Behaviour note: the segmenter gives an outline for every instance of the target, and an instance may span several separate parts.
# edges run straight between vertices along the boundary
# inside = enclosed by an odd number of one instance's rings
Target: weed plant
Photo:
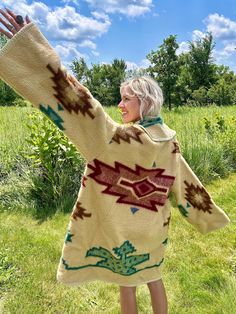
[[[1,141],[0,146],[0,180],[1,184],[0,191],[0,200],[6,210],[13,210],[17,207],[23,208],[27,211],[32,211],[37,216],[45,217],[52,214],[57,210],[70,212],[78,192],[82,173],[84,169],[84,161],[73,145],[68,140],[48,119],[31,107],[16,108],[12,107],[7,108],[1,107],[0,112],[1,123],[0,130]],[[165,123],[171,128],[176,130],[182,153],[189,164],[201,181],[205,184],[213,179],[226,177],[231,172],[236,170],[236,106],[226,107],[211,106],[203,108],[195,107],[179,107],[170,112],[163,108],[162,115]],[[121,116],[116,106],[105,108],[114,120],[121,122]]]

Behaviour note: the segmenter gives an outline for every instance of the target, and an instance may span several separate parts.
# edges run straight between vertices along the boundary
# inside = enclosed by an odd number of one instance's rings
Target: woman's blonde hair
[[[140,77],[134,78],[126,81],[121,84],[120,89],[120,93],[125,88],[129,87],[130,93],[126,89],[126,93],[128,93],[128,96],[132,97],[136,96],[140,102],[140,115],[141,121],[145,117],[150,117],[150,118],[159,116],[163,102],[163,94],[161,89],[155,80],[148,76],[142,76]]]

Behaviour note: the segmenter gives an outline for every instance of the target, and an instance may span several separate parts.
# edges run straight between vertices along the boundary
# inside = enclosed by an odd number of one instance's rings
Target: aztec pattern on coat
[[[87,163],[79,194],[71,215],[59,265],[57,275],[58,280],[69,285],[73,285],[97,279],[126,286],[133,286],[161,278],[161,269],[163,265],[165,248],[168,242],[168,230],[171,216],[169,199],[170,191],[174,193],[180,211],[184,218],[201,232],[206,233],[224,226],[229,222],[229,218],[214,202],[181,155],[175,132],[158,119],[154,123],[137,123],[127,126],[116,123],[107,115],[98,101],[94,99],[89,90],[80,84],[61,64],[58,56],[34,23],[30,23],[14,36],[0,52],[0,75],[2,79],[53,121],[68,137],[86,159]]]

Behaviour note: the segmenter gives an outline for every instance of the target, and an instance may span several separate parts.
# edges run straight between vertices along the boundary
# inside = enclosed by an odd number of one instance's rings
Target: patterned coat
[[[176,133],[158,119],[154,122],[144,121],[130,125],[121,125],[115,122],[107,115],[98,101],[94,99],[90,92],[75,79],[61,64],[58,56],[34,23],[29,23],[9,41],[0,52],[0,77],[45,114],[68,136],[87,161],[80,191],[72,212],[57,274],[58,281],[71,285],[77,285],[87,281],[100,280],[125,286],[132,286],[160,279],[168,236],[168,229],[171,215],[169,197],[170,191],[175,194],[179,210],[185,218],[201,232],[205,233],[225,226],[229,221],[228,217],[214,202],[190,168],[179,151],[178,143],[175,137]]]

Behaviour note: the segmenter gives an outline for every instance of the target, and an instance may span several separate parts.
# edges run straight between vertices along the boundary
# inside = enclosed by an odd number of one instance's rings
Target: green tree
[[[214,103],[220,106],[231,105],[236,104],[236,97],[235,86],[232,84],[228,84],[224,78],[222,78],[218,80],[216,84],[212,85],[212,86],[208,91],[208,96],[211,100]]]
[[[105,71],[107,83],[109,88],[110,96],[111,97],[110,102],[106,105],[117,105],[120,100],[120,86],[123,81],[124,81],[126,73],[126,69],[127,67],[125,61],[121,59],[114,59],[111,65],[105,65]]]
[[[106,106],[115,105],[119,102],[120,98],[120,92],[119,90],[121,82],[124,80],[126,72],[126,65],[124,60],[114,59],[112,64],[93,64],[90,70],[82,58],[79,60],[73,60],[71,68],[77,79],[81,81],[85,86],[87,86],[92,93],[95,98],[99,100],[102,104]]]
[[[195,41],[189,42],[189,46],[190,50],[187,56],[187,68],[189,72],[190,78],[190,83],[192,91],[197,90],[201,87],[205,87],[206,89],[210,88],[212,84],[216,83],[216,68],[213,63],[213,59],[212,54],[215,44],[213,40],[213,37],[211,33],[207,33],[205,37]]]
[[[4,106],[8,105],[12,105],[15,100],[19,98],[21,98],[14,90],[7,85],[4,81],[0,80],[0,105]],[[8,40],[7,37],[2,34],[0,34],[0,49],[2,49],[5,44],[6,44]]]
[[[13,105],[15,100],[19,98],[21,98],[12,88],[7,85],[4,81],[0,80],[0,105],[2,106],[6,106]]]
[[[152,63],[148,70],[151,76],[157,80],[162,88],[165,100],[168,105],[170,111],[171,110],[172,102],[172,98],[176,91],[176,84],[179,73],[179,69],[178,56],[176,55],[176,51],[179,47],[176,41],[176,36],[172,35],[165,39],[163,43],[157,51],[152,51],[147,55],[147,59]]]
[[[2,34],[0,34],[0,46],[1,50],[3,47],[7,42],[8,41],[6,36]]]
[[[203,86],[202,86],[198,89],[193,91],[192,96],[193,99],[196,105],[202,106],[206,106],[208,103],[208,93],[207,89]]]
[[[179,68],[179,75],[177,79],[176,84],[174,96],[174,103],[178,106],[185,105],[187,102],[191,97],[192,92],[191,87],[191,80],[190,75],[187,64],[188,64],[188,55],[187,53],[183,53],[178,56]]]
[[[223,65],[215,65],[216,73],[216,79],[218,80],[223,78],[227,84],[236,84],[236,76],[234,72],[227,66]]]
[[[76,58],[72,61],[72,65],[70,67],[72,71],[75,75],[77,79],[78,80],[82,83],[86,82],[88,74],[88,70],[89,71],[86,63],[84,59],[85,58],[80,58],[79,60]]]

